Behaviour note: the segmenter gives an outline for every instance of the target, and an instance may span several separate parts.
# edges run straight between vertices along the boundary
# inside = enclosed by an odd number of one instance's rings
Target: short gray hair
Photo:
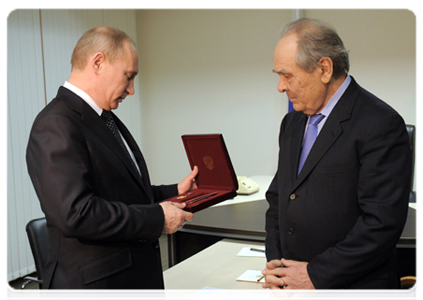
[[[86,66],[89,56],[97,52],[102,52],[109,61],[113,63],[116,59],[120,58],[124,51],[127,42],[135,48],[135,44],[131,38],[124,32],[116,28],[104,26],[100,27],[93,28],[84,33],[78,41],[74,49],[71,60],[72,69],[76,69],[83,70]]]
[[[318,65],[321,58],[328,57],[332,59],[333,63],[333,77],[338,78],[339,76],[347,74],[349,70],[349,55],[341,39],[334,28],[328,24],[318,20],[305,18],[303,18],[289,23],[282,28],[281,36],[283,37],[290,34],[296,34],[298,40],[297,44],[298,48],[296,56],[296,62],[299,67],[309,73],[313,72]]]

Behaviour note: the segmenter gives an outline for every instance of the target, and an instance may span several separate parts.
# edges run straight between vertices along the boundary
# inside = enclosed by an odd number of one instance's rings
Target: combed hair
[[[333,77],[338,78],[339,76],[347,74],[349,70],[349,55],[341,39],[334,28],[328,24],[318,20],[305,18],[303,18],[286,24],[281,33],[281,37],[291,34],[296,34],[298,39],[298,48],[296,56],[296,62],[298,66],[307,72],[311,73],[318,67],[320,59],[324,57],[328,57],[332,59],[333,63]]]
[[[125,33],[117,28],[103,26],[94,28],[84,33],[78,41],[74,49],[71,59],[72,70],[75,69],[83,70],[87,64],[89,56],[97,52],[100,52],[104,54],[107,60],[112,63],[124,53],[126,42],[129,42],[135,49],[135,44],[131,38]]]

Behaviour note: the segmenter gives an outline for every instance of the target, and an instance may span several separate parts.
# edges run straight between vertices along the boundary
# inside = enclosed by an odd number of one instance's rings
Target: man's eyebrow
[[[133,79],[137,76],[138,72],[134,72],[136,71],[132,72],[128,72],[131,74],[130,79]]]
[[[277,74],[280,75],[286,75],[290,73],[288,72],[283,70],[277,71],[274,69],[273,68],[272,72]]]

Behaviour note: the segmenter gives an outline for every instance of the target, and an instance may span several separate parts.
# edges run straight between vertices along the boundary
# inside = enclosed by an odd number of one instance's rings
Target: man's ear
[[[105,62],[106,64],[106,59],[103,53],[102,52],[98,52],[94,54],[91,59],[91,65],[95,74],[97,74],[101,71],[104,66]]]
[[[319,62],[322,74],[321,77],[322,82],[326,84],[329,83],[332,78],[333,72],[333,62],[331,58],[327,57],[322,57]]]

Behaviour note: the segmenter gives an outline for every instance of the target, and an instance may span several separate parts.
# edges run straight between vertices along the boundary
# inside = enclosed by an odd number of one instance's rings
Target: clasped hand
[[[282,259],[280,260],[272,260],[266,264],[266,269],[261,273],[265,276],[266,282],[262,284],[262,288],[279,289],[283,288],[286,289],[314,289],[314,285],[311,281],[307,271],[308,262],[301,262],[290,260]]]
[[[182,228],[187,222],[193,220],[193,214],[189,212],[184,211],[183,208],[187,205],[184,203],[178,203],[167,201],[159,203],[163,210],[165,218],[165,222],[163,232],[167,234],[171,234]],[[178,184],[178,193],[181,194],[185,193],[190,190],[196,189],[197,187],[194,180],[198,173],[198,169],[196,165],[192,172]]]

